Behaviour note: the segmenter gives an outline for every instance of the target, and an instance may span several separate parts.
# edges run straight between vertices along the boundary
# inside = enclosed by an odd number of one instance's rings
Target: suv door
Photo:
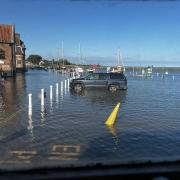
[[[97,73],[93,73],[89,75],[85,78],[84,83],[86,88],[87,87],[93,87],[97,86],[97,82],[99,79],[99,74]]]
[[[109,75],[108,73],[99,73],[99,78],[98,83],[99,87],[107,87],[108,83]]]
[[[110,76],[109,85],[116,85],[121,89],[127,89],[127,80],[124,74],[122,73],[110,73]]]
[[[94,73],[90,74],[90,75],[86,77],[86,79],[84,83],[86,87],[106,87],[108,82],[108,79],[109,77],[107,73]]]

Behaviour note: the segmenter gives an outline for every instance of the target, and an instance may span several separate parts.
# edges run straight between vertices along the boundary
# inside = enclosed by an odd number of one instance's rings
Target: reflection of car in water
[[[119,89],[126,90],[127,88],[127,80],[124,74],[122,73],[92,73],[84,77],[80,78],[74,79],[70,82],[70,86],[73,90],[77,91],[81,91],[86,88],[103,88],[107,89],[111,91],[115,91]]]
[[[126,97],[127,91],[112,92],[105,89],[106,90],[98,89],[89,89],[87,90],[85,89],[81,91],[74,91],[72,88],[70,92],[72,94],[70,95],[77,96],[83,96],[90,101],[95,103],[100,102],[104,102],[112,104],[112,103],[116,103],[117,101],[122,102],[124,102]]]

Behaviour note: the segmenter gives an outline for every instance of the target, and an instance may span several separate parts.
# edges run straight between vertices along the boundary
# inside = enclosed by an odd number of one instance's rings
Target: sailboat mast
[[[122,53],[120,51],[120,58],[122,66],[124,67],[123,58],[122,57]]]
[[[118,65],[120,65],[120,50],[118,48]]]
[[[79,42],[79,60],[78,64],[80,64],[81,60],[81,46]]]
[[[62,40],[61,45],[61,50],[62,56],[61,54],[62,58],[63,65],[64,67],[64,44]]]
[[[118,65],[124,66],[122,58],[122,54],[119,48],[118,51]]]

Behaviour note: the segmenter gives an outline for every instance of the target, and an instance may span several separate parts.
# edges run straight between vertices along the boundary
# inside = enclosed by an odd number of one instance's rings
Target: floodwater
[[[156,162],[178,160],[180,159],[180,95],[180,74],[174,74],[174,81],[171,74],[163,79],[155,74],[152,79],[132,77],[127,73],[128,85],[128,90],[115,93],[111,93],[106,90],[87,90],[80,94],[71,92],[68,87],[61,89],[60,83],[69,77],[53,72],[39,71],[36,70],[27,72],[24,76],[20,74],[15,78],[7,78],[0,87],[0,169],[40,167],[41,166],[74,166],[94,164],[98,163],[107,164],[122,164],[151,161]],[[121,102],[120,108],[114,128],[107,127],[104,123],[118,102]],[[44,108],[41,107],[40,96],[41,87],[45,89],[46,95]],[[32,115],[28,113],[28,93],[32,93]],[[49,90],[49,85],[53,85],[53,97],[50,101]],[[59,83],[59,93],[55,94],[55,83]]]

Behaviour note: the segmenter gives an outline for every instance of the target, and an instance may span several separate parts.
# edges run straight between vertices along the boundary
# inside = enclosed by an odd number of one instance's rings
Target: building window
[[[20,65],[21,64],[21,60],[17,60],[17,64]]]
[[[5,58],[5,51],[1,49],[0,50],[0,60],[4,60]]]

